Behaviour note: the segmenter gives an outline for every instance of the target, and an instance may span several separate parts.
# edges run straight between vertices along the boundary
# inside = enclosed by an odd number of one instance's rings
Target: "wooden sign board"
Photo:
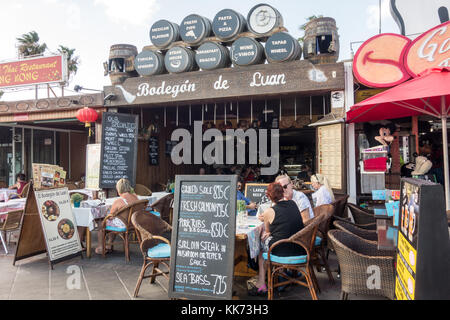
[[[71,209],[68,188],[59,188],[40,190],[35,190],[31,186],[27,199],[17,248],[13,264],[17,261],[40,254],[47,253],[50,266],[53,270],[53,265],[57,263],[77,256],[81,256],[82,250],[74,218]]]
[[[125,178],[129,180],[132,186],[135,186],[136,182],[137,145],[138,135],[138,116],[134,115],[105,112],[102,117],[101,163],[100,170],[100,188],[114,189],[118,180]]]
[[[208,299],[231,299],[234,267],[234,255],[236,220],[237,176],[220,176],[204,175],[184,176],[176,176],[175,183],[174,212],[171,248],[169,298]]]
[[[250,201],[255,203],[258,204],[265,203],[270,201],[266,194],[267,186],[268,188],[269,184],[247,183],[245,186],[245,197],[249,199]]]
[[[404,178],[401,182],[400,214],[397,249],[395,288],[395,296],[397,300],[450,300],[450,245],[445,206],[445,199],[442,185],[419,179]]]

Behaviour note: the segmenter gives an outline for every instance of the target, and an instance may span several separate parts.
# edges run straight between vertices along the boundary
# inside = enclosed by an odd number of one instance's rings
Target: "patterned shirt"
[[[296,203],[298,207],[300,212],[304,211],[305,209],[309,209],[309,215],[311,219],[314,218],[314,213],[312,209],[311,204],[307,196],[302,192],[295,190],[293,190],[293,196],[292,200]]]

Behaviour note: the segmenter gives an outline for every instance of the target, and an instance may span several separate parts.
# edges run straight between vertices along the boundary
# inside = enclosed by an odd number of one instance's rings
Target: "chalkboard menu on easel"
[[[263,203],[270,202],[270,201],[266,194],[266,191],[269,184],[259,184],[247,183],[245,186],[245,197],[249,199],[252,202],[259,204]]]
[[[186,176],[175,177],[174,209],[173,214],[173,227],[171,243],[169,298],[208,299],[231,299],[234,267],[234,254],[236,215],[237,176],[218,176],[206,175]]]
[[[122,178],[127,178],[130,182],[132,186],[135,186],[136,176],[138,120],[138,116],[126,114],[105,112],[102,116],[102,130],[101,153],[100,180],[100,187],[109,189],[114,188],[118,180]]]
[[[152,136],[149,138],[148,147],[149,165],[158,165],[159,163],[159,146],[158,137],[154,136]]]
[[[445,198],[442,185],[423,180],[407,178],[402,178],[401,185],[400,214],[396,261],[395,296],[397,300],[450,300],[450,244],[445,205]]]

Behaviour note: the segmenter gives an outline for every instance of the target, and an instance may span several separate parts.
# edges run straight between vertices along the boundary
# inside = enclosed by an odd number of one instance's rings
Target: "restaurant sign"
[[[65,55],[57,55],[55,56],[47,56],[27,59],[23,59],[15,61],[0,63],[0,88],[4,88],[52,83],[57,83],[66,82],[68,74],[67,69],[67,60]]]
[[[367,86],[375,88],[383,88],[392,87],[401,83],[412,77],[417,77],[426,70],[432,68],[446,67],[450,66],[450,20],[424,33],[413,41],[404,36],[396,34],[381,34],[373,37],[366,41],[358,50],[354,58],[353,69],[355,78],[361,83]]]

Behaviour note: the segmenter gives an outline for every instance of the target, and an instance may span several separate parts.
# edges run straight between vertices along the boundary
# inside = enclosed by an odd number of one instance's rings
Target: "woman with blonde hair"
[[[312,198],[314,203],[314,207],[317,207],[321,205],[327,204],[331,204],[335,200],[333,192],[329,184],[327,177],[321,174],[315,174],[311,176],[311,181],[312,187],[317,191],[312,194]]]

